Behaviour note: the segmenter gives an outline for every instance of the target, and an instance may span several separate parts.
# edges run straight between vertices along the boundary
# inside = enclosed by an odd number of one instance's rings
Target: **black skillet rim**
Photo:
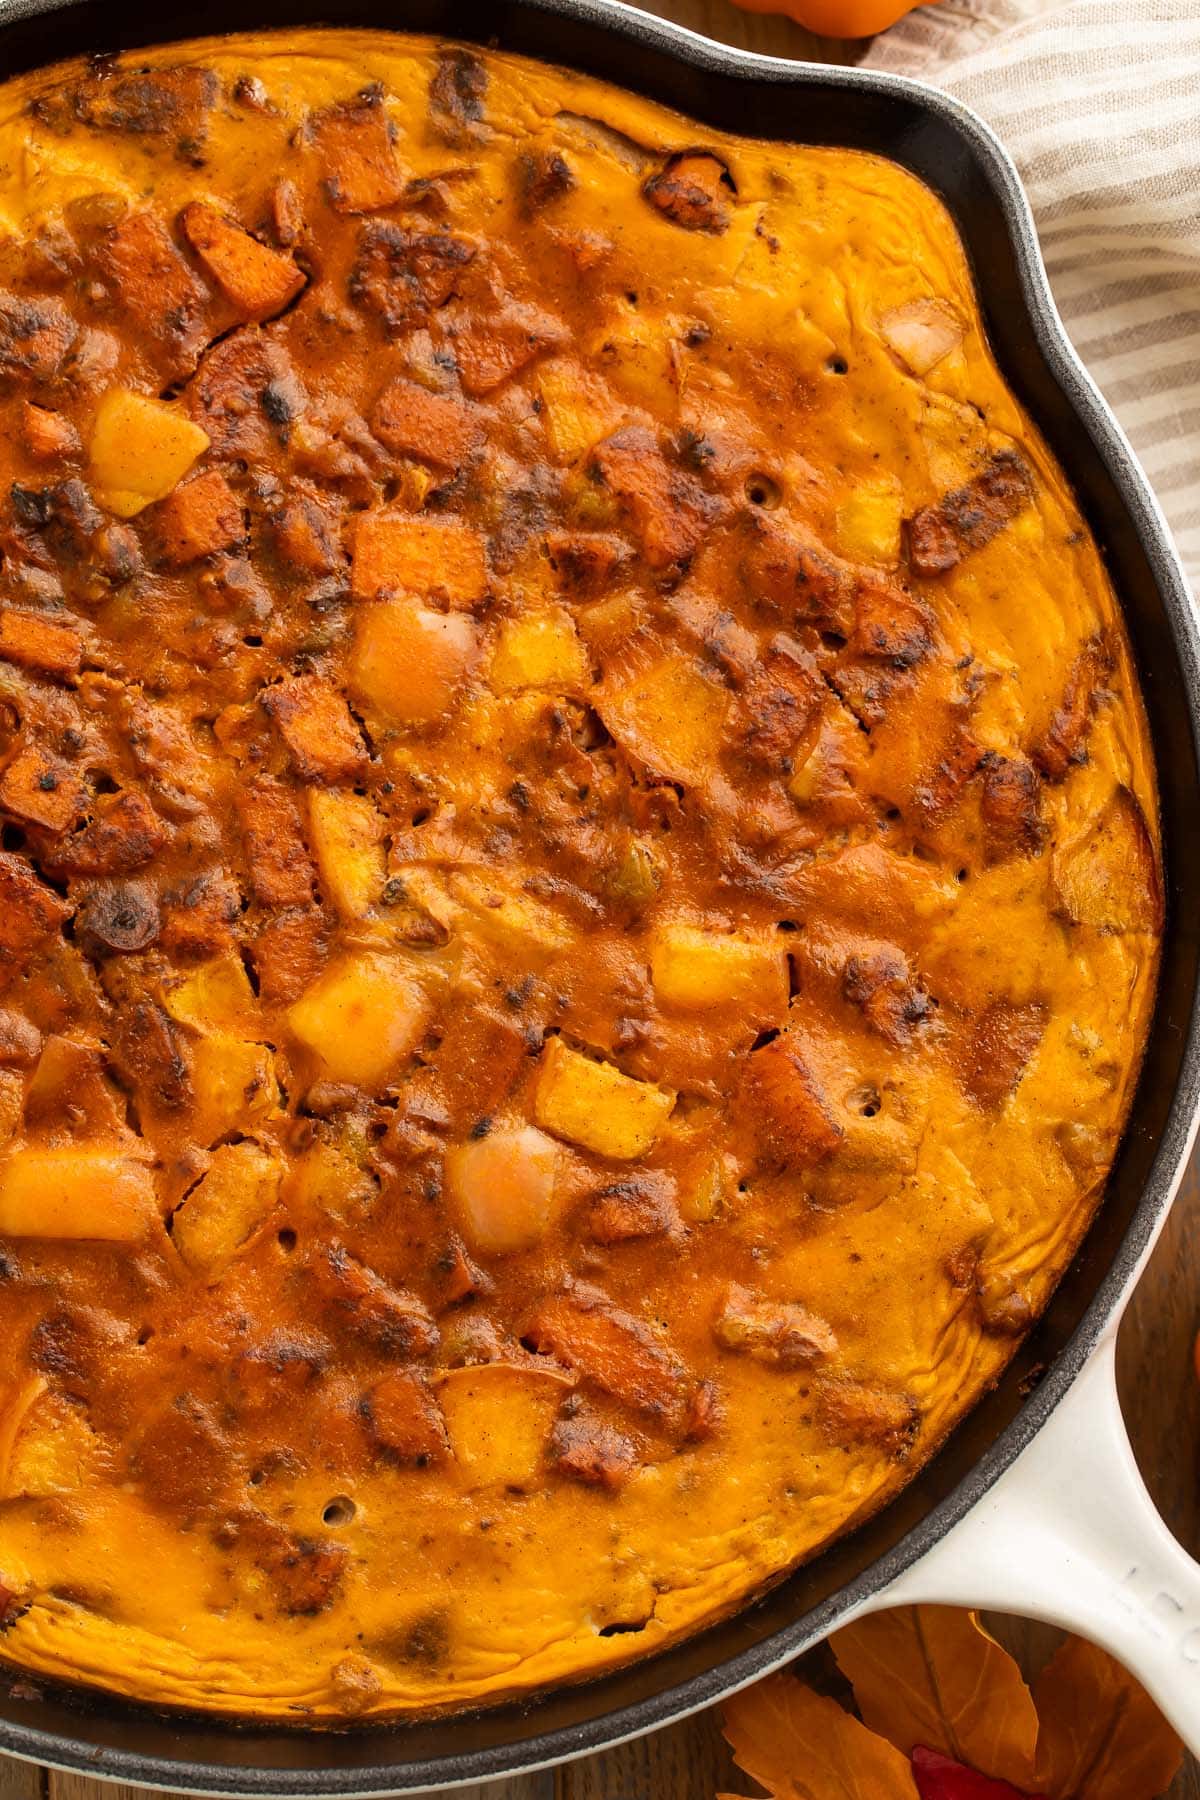
[[[26,1715],[0,1720],[0,1751],[94,1776],[188,1792],[259,1795],[365,1795],[421,1791],[527,1772],[635,1737],[712,1703],[791,1658],[913,1563],[976,1503],[1045,1423],[1116,1314],[1174,1194],[1187,1157],[1200,1093],[1200,1021],[1192,985],[1173,1028],[1185,1038],[1168,1112],[1153,1133],[1156,1147],[1122,1237],[1098,1280],[1084,1274],[1090,1298],[1044,1374],[1031,1362],[1024,1378],[1038,1383],[965,1474],[879,1556],[819,1603],[683,1679],[655,1688],[653,1671],[667,1669],[671,1651],[558,1695],[587,1717],[538,1731],[535,1717],[550,1701],[505,1706],[487,1714],[429,1722],[420,1735],[444,1737],[446,1750],[405,1758],[405,1725],[334,1733],[294,1727],[275,1732],[187,1715],[171,1716],[90,1694],[25,1697],[18,1677],[0,1701]],[[17,55],[3,75],[88,50],[136,47],[229,29],[262,29],[274,24],[358,24],[485,41],[606,76],[704,118],[706,81],[743,83],[751,107],[755,86],[792,94],[802,110],[806,93],[894,103],[908,121],[922,113],[957,142],[999,212],[1036,353],[1111,483],[1157,591],[1169,640],[1167,679],[1180,682],[1192,757],[1200,744],[1200,635],[1188,586],[1148,485],[1112,416],[1072,351],[1052,302],[1025,197],[1013,167],[991,132],[966,108],[922,84],[874,72],[787,62],[733,50],[612,0],[507,0],[490,7],[435,0],[409,0],[399,21],[373,0],[250,0],[243,8],[190,2],[157,19],[151,6],[98,0],[0,0],[0,47]],[[283,1748],[349,1748],[366,1737],[380,1748],[378,1759],[290,1765]],[[457,1747],[454,1740],[504,1720],[536,1727],[515,1741]],[[755,1608],[688,1641],[693,1653],[757,1612]],[[605,1690],[632,1683],[651,1691],[606,1709]],[[567,46],[572,25],[583,29],[588,49],[573,55]],[[1148,1076],[1144,1076],[1129,1128],[1136,1135]],[[883,151],[912,167],[903,138]],[[650,74],[628,61],[639,50],[659,68]],[[1179,836],[1169,842],[1172,876],[1180,873]],[[945,1459],[945,1451],[916,1478],[910,1496]],[[205,1759],[204,1739],[222,1743],[228,1754]],[[1054,446],[1070,476],[1072,459],[1059,440]],[[256,1739],[279,1747],[263,1756],[252,1749]],[[1176,932],[1180,932],[1178,894],[1171,893]],[[188,1744],[190,1753],[172,1754],[171,1741]],[[70,14],[59,36],[54,14]],[[1019,1376],[1015,1367],[1000,1386],[1010,1388]],[[971,250],[969,222],[957,221]],[[29,1722],[48,1710],[53,1724]],[[896,1514],[903,1495],[879,1517]],[[1200,899],[1189,871],[1190,900]]]

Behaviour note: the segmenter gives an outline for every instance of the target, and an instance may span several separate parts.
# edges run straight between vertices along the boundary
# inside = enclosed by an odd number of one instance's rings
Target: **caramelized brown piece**
[[[1001,862],[1011,857],[1036,855],[1044,843],[1046,833],[1041,811],[1041,782],[1035,766],[1023,757],[1005,757],[990,751],[979,761],[982,779],[980,805],[985,834],[986,856],[989,863]]]
[[[960,488],[946,494],[939,502],[916,513],[909,524],[909,559],[914,571],[925,576],[939,575],[955,567],[968,554],[989,544],[1033,498],[1033,481],[1028,467],[1014,450],[995,452],[981,473]]]
[[[1119,787],[1099,817],[1083,835],[1058,849],[1053,858],[1052,879],[1061,915],[1071,923],[1089,926],[1106,933],[1158,932],[1162,929],[1164,906],[1162,885],[1149,828],[1137,799],[1127,788]]]
[[[654,1171],[647,1172],[602,1189],[589,1204],[587,1210],[587,1234],[598,1244],[611,1245],[661,1236],[677,1236],[682,1227],[674,1195],[674,1184],[669,1177]]]
[[[893,1046],[902,1047],[911,1044],[916,1033],[933,1018],[937,1003],[917,982],[903,953],[893,946],[881,945],[861,954],[852,954],[844,964],[842,987],[846,1000],[861,1010],[868,1024]]]
[[[15,386],[35,388],[51,383],[61,370],[76,340],[78,326],[61,302],[49,297],[33,299],[0,291],[0,391]]]
[[[743,1094],[754,1127],[767,1154],[787,1166],[802,1166],[819,1162],[836,1151],[844,1135],[829,1106],[801,1034],[791,1027],[751,1054],[743,1081]]]
[[[364,1401],[364,1408],[373,1437],[386,1453],[400,1461],[424,1464],[443,1459],[448,1452],[448,1440],[442,1414],[422,1377],[397,1369],[385,1376],[371,1388]]]
[[[339,1321],[389,1358],[405,1359],[428,1354],[438,1344],[438,1332],[426,1307],[411,1294],[394,1289],[339,1246],[316,1258],[310,1268],[335,1324]]]
[[[1095,638],[1086,645],[1072,665],[1060,704],[1053,715],[1046,733],[1035,745],[1032,752],[1033,760],[1048,781],[1057,782],[1064,780],[1071,767],[1085,759],[1087,738],[1097,700],[1106,692],[1106,683],[1113,671],[1112,649],[1104,638]]]
[[[622,504],[640,540],[643,555],[653,570],[682,570],[695,553],[720,509],[718,504],[690,474],[669,465],[650,432],[639,426],[630,426],[609,437],[594,450],[591,466],[595,479],[607,486]]]
[[[103,238],[96,251],[98,265],[110,283],[114,302],[128,317],[135,330],[151,344],[167,378],[180,378],[190,373],[209,334],[205,316],[208,295],[175,246],[163,223],[152,212],[130,212]]]
[[[0,851],[0,970],[26,954],[57,929],[69,910],[57,893],[38,879],[26,860],[6,851]]]
[[[448,144],[458,146],[480,140],[486,135],[482,125],[487,87],[487,71],[481,59],[470,51],[456,48],[439,51],[435,69],[429,85],[429,118],[432,132]]]
[[[166,842],[167,833],[144,794],[134,789],[126,789],[103,795],[95,802],[90,822],[72,836],[53,839],[42,851],[42,862],[49,872],[71,876],[103,876],[129,874],[150,864]]]
[[[868,1382],[840,1379],[823,1383],[818,1398],[818,1416],[825,1431],[835,1443],[867,1443],[898,1459],[909,1454],[920,1427],[920,1411],[912,1397]]]
[[[703,152],[683,152],[668,159],[662,170],[647,179],[641,189],[647,200],[675,224],[689,230],[718,234],[726,230],[729,222],[729,204],[732,188],[725,166],[713,155]]]
[[[322,970],[328,953],[329,932],[322,914],[316,908],[299,905],[292,910],[280,912],[256,933],[248,949],[258,979],[262,998],[267,1005],[287,1005],[297,998]]]
[[[296,1536],[262,1514],[245,1509],[230,1515],[218,1529],[217,1538],[222,1547],[237,1551],[241,1559],[251,1559],[263,1575],[281,1611],[291,1616],[313,1615],[332,1605],[340,1589],[349,1555],[345,1547],[332,1541],[317,1542]]]
[[[358,255],[350,274],[349,290],[352,299],[367,311],[378,316],[388,334],[394,336],[425,323],[431,314],[451,299],[477,252],[474,243],[447,233],[422,233],[409,231],[388,221],[373,221],[362,228]]]
[[[305,907],[312,899],[315,873],[302,828],[299,804],[290,790],[265,775],[236,790],[236,803],[246,856],[250,885],[258,901],[275,908]]]
[[[1019,1083],[1044,1034],[1047,1021],[1047,1009],[1042,1002],[1015,1002],[999,1000],[987,1007],[974,1026],[964,1074],[964,1083],[969,1094],[984,1110],[995,1111],[1002,1106]]]
[[[584,1484],[616,1492],[623,1486],[639,1465],[638,1447],[633,1440],[603,1420],[585,1405],[579,1405],[558,1420],[550,1436],[549,1455],[551,1464],[560,1473]]]
[[[599,1290],[577,1283],[568,1291],[545,1299],[536,1308],[526,1328],[525,1341],[541,1353],[553,1354],[603,1391],[679,1436],[689,1425],[689,1396],[693,1385],[681,1360],[653,1337],[643,1324],[616,1306]]]
[[[747,1354],[756,1360],[787,1367],[805,1366],[826,1360],[837,1352],[837,1338],[827,1323],[798,1303],[765,1300],[737,1283],[729,1287],[713,1322],[714,1337],[723,1348]]]
[[[365,767],[366,753],[362,738],[343,695],[331,684],[314,674],[290,679],[262,692],[261,703],[274,720],[294,762],[297,774],[304,781],[333,783],[358,777]]]

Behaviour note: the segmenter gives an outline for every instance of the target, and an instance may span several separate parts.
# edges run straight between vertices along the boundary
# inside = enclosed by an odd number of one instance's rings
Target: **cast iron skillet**
[[[657,1656],[591,1682],[467,1718],[337,1731],[230,1725],[50,1688],[0,1673],[0,1748],[38,1761],[132,1783],[222,1794],[373,1795],[478,1781],[548,1764],[637,1735],[712,1702],[821,1638],[928,1551],[980,1499],[1049,1418],[1108,1325],[1175,1192],[1200,1094],[1200,1029],[1195,1008],[1200,927],[1200,643],[1186,582],[1160,515],[1122,434],[1073,355],[1051,302],[1024,196],[1007,157],[978,119],[934,90],[884,74],[797,64],[735,52],[609,0],[193,0],[166,10],[141,0],[0,0],[0,71],[6,76],[67,57],[226,31],[318,24],[406,29],[489,43],[615,81],[726,130],[785,140],[851,146],[890,156],[936,189],[950,209],[973,263],[987,329],[1006,378],[1040,426],[1068,474],[1124,602],[1149,711],[1160,778],[1168,877],[1168,918],[1159,1003],[1133,1111],[1100,1216],[1042,1320],[995,1391],[976,1408],[929,1467],[882,1514],[742,1613]]]

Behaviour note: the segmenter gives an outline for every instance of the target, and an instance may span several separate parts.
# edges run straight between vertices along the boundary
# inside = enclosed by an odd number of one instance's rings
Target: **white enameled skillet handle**
[[[1116,1396],[1114,1328],[1029,1445],[970,1512],[930,1551],[873,1600],[869,1609],[919,1602],[964,1605],[1018,1614],[1062,1626],[1107,1648],[1142,1682],[1192,1751],[1200,1754],[1200,1565],[1185,1552],[1162,1523],[1137,1470]]]

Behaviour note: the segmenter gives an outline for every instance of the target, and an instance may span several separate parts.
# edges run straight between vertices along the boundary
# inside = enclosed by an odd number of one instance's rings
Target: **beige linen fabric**
[[[1013,156],[1029,192],[1056,301],[1076,348],[1116,412],[1157,491],[1195,588],[1200,594],[1200,0],[1077,0],[1064,7],[1045,0],[950,0],[918,10],[869,47],[864,64],[918,76],[956,94],[990,123]]]

